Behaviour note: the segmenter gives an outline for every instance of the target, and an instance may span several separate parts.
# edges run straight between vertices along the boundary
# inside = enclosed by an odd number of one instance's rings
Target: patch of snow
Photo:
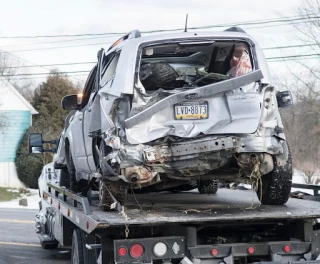
[[[19,193],[19,190],[17,189],[7,189],[8,193],[9,192]]]
[[[17,209],[15,208],[24,209],[39,209],[39,202],[40,200],[39,193],[38,189],[27,189],[31,192],[27,194],[21,194],[21,198],[20,198],[5,202],[0,202],[0,208],[12,208]],[[28,202],[28,206],[20,206],[19,204],[19,200],[22,198],[26,198]]]
[[[294,169],[294,171],[292,181],[293,183],[297,183],[306,184],[304,177],[304,173],[303,172],[296,169]],[[310,189],[293,188],[291,188],[291,192],[299,191],[313,195],[314,193],[314,191]]]

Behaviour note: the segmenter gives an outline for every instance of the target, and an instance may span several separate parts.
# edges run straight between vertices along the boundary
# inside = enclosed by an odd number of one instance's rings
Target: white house
[[[6,80],[0,77],[0,187],[23,187],[24,185],[19,181],[15,165],[16,151],[22,138],[26,131],[32,124],[32,115],[36,114],[38,113],[26,99]],[[2,122],[5,125],[1,125]]]

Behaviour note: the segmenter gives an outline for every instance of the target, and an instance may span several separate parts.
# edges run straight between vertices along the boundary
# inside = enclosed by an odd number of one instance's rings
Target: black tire
[[[70,146],[67,146],[66,155],[67,170],[69,175],[70,185],[69,183],[70,189],[70,190],[76,192],[80,192],[82,189],[76,179],[76,170],[74,164],[72,155]]]
[[[70,188],[70,180],[69,173],[67,167],[60,169],[60,184],[58,185],[63,186],[67,187],[65,188]]]
[[[199,180],[197,181],[198,189],[199,193],[202,194],[216,194],[218,190],[218,186],[219,180],[215,179],[213,180]]]
[[[261,184],[259,181],[258,185],[257,194],[258,198],[262,204],[267,205],[283,205],[288,201],[291,190],[292,176],[292,160],[290,151],[288,148],[288,158],[287,162],[284,166],[280,167],[277,163],[274,157],[274,170],[267,174],[262,176],[262,193],[261,190]]]
[[[71,259],[71,263],[74,264],[84,264],[84,245],[83,234],[81,230],[79,229],[74,229],[73,233],[72,242]]]
[[[172,89],[176,88],[177,82],[176,80],[179,76],[172,66],[165,62],[158,62],[156,63],[151,63],[145,64],[140,67],[140,79],[143,85],[146,90],[156,90],[160,88],[168,89]]]
[[[99,200],[100,206],[102,210],[106,211],[110,210],[110,207],[114,202],[110,195],[108,191],[109,190],[115,198],[121,205],[125,205],[127,198],[128,188],[128,184],[124,182],[121,180],[117,181],[113,181],[100,179],[99,184]]]

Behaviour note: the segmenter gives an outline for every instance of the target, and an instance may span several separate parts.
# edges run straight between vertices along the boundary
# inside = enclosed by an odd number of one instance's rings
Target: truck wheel
[[[290,151],[288,148],[288,158],[287,162],[284,166],[280,167],[274,159],[274,170],[267,174],[262,176],[262,193],[261,190],[261,184],[259,181],[258,185],[257,194],[258,198],[262,204],[267,205],[281,205],[285,204],[288,200],[291,189],[292,177],[292,160]]]
[[[217,179],[213,180],[199,180],[197,181],[198,189],[199,193],[202,194],[216,194],[218,190],[218,186],[219,180],[215,180]]]
[[[100,207],[105,211],[106,211],[110,210],[110,207],[114,202],[110,195],[108,191],[109,190],[116,199],[123,206],[126,202],[127,198],[128,184],[127,184],[121,180],[113,182],[113,181],[106,180],[100,179],[99,184],[99,197]]]
[[[83,236],[82,231],[78,229],[74,229],[73,234],[72,241],[72,245],[71,256],[72,264],[84,264],[84,251],[83,249],[84,245],[83,240]]]
[[[69,175],[70,183],[70,190],[75,192],[79,192],[83,189],[81,189],[79,184],[76,179],[76,170],[74,164],[72,155],[70,146],[68,146],[66,156],[67,170]]]

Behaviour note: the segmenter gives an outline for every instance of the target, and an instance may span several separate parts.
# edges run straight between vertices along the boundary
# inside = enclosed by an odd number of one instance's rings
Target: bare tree
[[[291,65],[287,64],[291,77],[291,81],[283,81],[282,85],[291,90],[295,99],[295,105],[290,109],[283,110],[282,115],[292,155],[294,167],[299,170],[305,173],[305,177],[306,183],[311,183],[318,184],[319,182],[315,175],[320,166],[320,147],[319,143],[320,133],[320,80],[319,57],[313,60],[299,59],[295,60]],[[312,54],[320,54],[320,20],[319,16],[320,8],[320,0],[303,0],[300,5],[296,10],[297,15],[302,18],[300,22],[292,24],[295,34],[295,38],[303,44],[303,53]],[[297,53],[297,49],[290,50],[291,55]]]

